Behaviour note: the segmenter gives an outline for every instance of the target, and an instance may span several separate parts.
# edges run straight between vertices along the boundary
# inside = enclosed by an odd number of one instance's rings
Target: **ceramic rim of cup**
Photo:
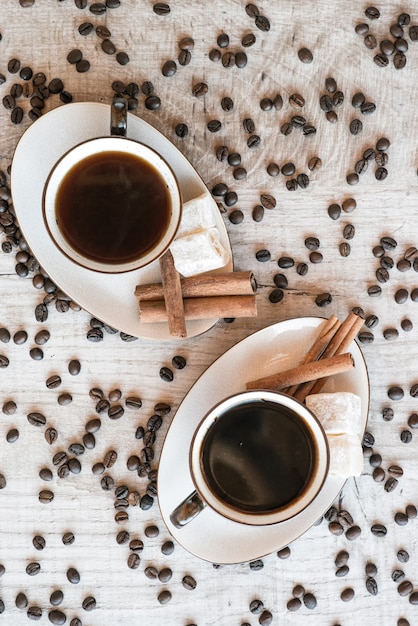
[[[182,201],[180,189],[176,176],[171,167],[163,157],[152,148],[131,138],[114,136],[106,136],[89,139],[78,144],[62,155],[52,168],[45,183],[42,200],[42,213],[46,228],[52,240],[60,251],[73,262],[89,270],[106,273],[123,273],[142,268],[156,260],[168,249],[176,234],[181,220],[182,208]],[[171,216],[167,230],[159,242],[138,259],[120,263],[106,263],[91,259],[83,255],[72,247],[61,233],[56,219],[55,200],[60,183],[73,166],[85,159],[101,152],[125,152],[146,160],[159,172],[167,186],[171,202]]]
[[[236,522],[252,525],[268,525],[286,521],[301,513],[319,494],[328,474],[329,466],[329,446],[325,432],[321,424],[314,414],[304,405],[297,400],[283,393],[263,390],[253,390],[235,394],[221,401],[206,414],[196,429],[191,444],[189,460],[191,475],[196,489],[203,500],[211,508],[224,517]],[[210,427],[224,411],[238,404],[255,400],[264,400],[283,405],[299,416],[310,431],[315,449],[315,468],[303,490],[294,500],[278,509],[266,512],[246,512],[233,507],[221,499],[210,489],[203,476],[201,470],[200,449],[207,432]]]

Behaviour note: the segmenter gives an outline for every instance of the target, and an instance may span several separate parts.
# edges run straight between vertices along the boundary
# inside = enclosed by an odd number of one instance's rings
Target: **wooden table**
[[[62,588],[67,624],[76,616],[89,626],[123,624],[258,624],[261,613],[251,614],[250,601],[261,599],[274,624],[369,624],[418,624],[417,607],[399,593],[391,573],[398,568],[418,591],[417,521],[394,516],[417,504],[416,476],[418,459],[415,432],[407,422],[418,407],[409,390],[417,381],[418,344],[416,338],[418,315],[411,293],[418,285],[417,272],[396,267],[416,239],[417,152],[415,135],[417,90],[418,46],[404,29],[408,48],[405,68],[379,67],[354,26],[365,21],[378,40],[393,39],[388,29],[402,11],[411,13],[411,23],[418,23],[414,3],[396,6],[387,0],[379,2],[380,19],[366,19],[364,2],[258,3],[260,14],[269,18],[271,30],[261,30],[245,10],[245,2],[172,2],[169,14],[158,15],[149,1],[121,0],[121,5],[98,17],[70,0],[37,2],[23,9],[17,0],[2,0],[0,70],[5,76],[1,97],[8,95],[14,84],[31,84],[7,69],[12,58],[52,79],[59,77],[75,102],[111,102],[113,81],[152,83],[162,103],[158,110],[148,110],[140,93],[136,113],[174,142],[195,167],[210,190],[220,181],[238,194],[238,203],[222,212],[233,250],[235,269],[253,270],[258,284],[259,317],[226,323],[223,319],[202,336],[167,343],[150,340],[123,341],[119,333],[105,335],[97,344],[86,339],[92,316],[83,310],[59,312],[51,302],[45,323],[36,322],[34,310],[46,294],[32,286],[33,269],[23,279],[15,273],[17,247],[0,255],[0,327],[7,328],[13,338],[0,348],[11,364],[0,371],[0,404],[15,401],[16,413],[0,416],[0,471],[8,483],[0,492],[0,562],[6,569],[0,580],[0,595],[6,608],[1,621],[8,626],[27,624],[26,608],[16,608],[16,595],[26,593],[29,605],[43,608],[41,623],[47,625],[51,591]],[[375,314],[380,322],[361,345],[369,368],[371,401],[367,431],[375,438],[365,453],[363,476],[348,480],[334,507],[349,512],[362,534],[355,541],[331,533],[325,519],[291,544],[287,560],[271,554],[258,563],[215,568],[176,545],[170,556],[160,550],[169,537],[156,502],[147,511],[130,504],[127,525],[116,524],[113,491],[105,492],[91,469],[111,448],[119,452],[116,464],[108,471],[117,486],[125,484],[142,496],[148,483],[125,468],[128,457],[140,451],[135,428],[145,424],[160,401],[172,406],[157,434],[153,467],[157,467],[164,436],[179,404],[195,381],[220,354],[253,332],[290,317],[338,315],[341,319],[354,307],[361,307],[366,318]],[[89,391],[98,386],[106,395],[119,388],[123,397],[140,396],[142,408],[126,410],[120,421],[103,417],[95,448],[81,457],[82,473],[59,479],[51,458],[83,437],[86,423],[97,416]],[[21,124],[11,122],[11,111],[1,106],[0,168],[6,173],[21,135],[31,124],[28,99],[21,95],[17,103],[25,111]],[[390,139],[386,180],[376,181],[373,160],[354,187],[345,182],[366,149],[374,147],[380,136]],[[82,22],[108,26],[116,51],[126,51],[131,62],[123,66],[101,49],[101,40],[95,32],[83,37],[77,29]],[[308,188],[288,191],[285,175],[268,176],[267,165],[294,162],[297,173],[309,174]],[[339,121],[330,123],[318,102],[331,75],[345,99],[335,110]],[[375,274],[381,263],[372,252],[383,236],[395,238],[397,247],[384,253],[394,261],[387,284],[378,282]],[[129,544],[117,545],[116,534],[123,529],[145,542],[138,569],[128,568]],[[217,159],[214,152],[221,144],[240,154],[248,176],[243,180],[234,179],[234,167]],[[317,606],[292,612],[286,608],[296,584],[315,595]],[[213,47],[225,52],[247,52],[246,67],[227,67],[208,58]],[[30,412],[41,412],[58,432],[56,443],[45,442],[45,427],[36,428],[26,420]],[[317,131],[306,136],[299,127],[286,137],[280,128],[295,115],[302,115]],[[328,216],[328,205],[354,197],[357,207],[334,220]],[[273,195],[278,205],[265,211],[261,223],[251,218],[263,192]],[[39,362],[30,357],[37,332],[45,327],[51,334]],[[289,284],[280,303],[269,301],[277,272],[286,275]],[[178,63],[179,41],[187,35],[195,41],[188,66]],[[81,74],[65,58],[72,49],[80,49],[91,69]],[[313,263],[303,242],[308,235],[319,238],[322,263]],[[361,91],[377,110],[365,115],[351,105],[353,94]],[[172,569],[172,579],[165,583],[145,577],[147,566]],[[261,143],[249,149],[242,120],[252,118]],[[381,454],[385,478],[381,484],[373,480],[370,453]],[[342,550],[349,552],[349,571],[343,578],[336,575],[335,557]],[[404,472],[393,492],[384,488],[392,465],[399,465]],[[366,564],[376,564],[377,596],[366,589]],[[282,94],[282,109],[261,110],[260,100]],[[193,86],[202,81],[210,87],[204,99],[192,95]],[[399,402],[388,398],[388,388],[400,385],[405,395]],[[63,105],[57,93],[45,101],[44,112]],[[163,64],[173,58],[178,68],[173,76],[162,75]],[[81,374],[71,377],[67,368],[71,359],[81,360]],[[51,489],[55,497],[49,505],[38,502],[40,490]],[[302,63],[297,53],[304,46],[313,52],[313,63]],[[65,573],[72,566],[80,572],[80,584],[70,584]],[[49,390],[44,382],[55,373],[61,376],[62,386]],[[306,103],[299,111],[288,103],[292,94],[302,95]],[[187,573],[197,580],[196,590],[185,590],[181,580]],[[38,473],[43,466],[55,470],[52,482],[43,482]],[[363,122],[363,132],[353,136],[348,126],[355,117]],[[98,606],[91,613],[82,608],[83,599],[93,595]],[[186,368],[177,371],[170,363],[176,354],[186,358]],[[159,371],[165,365],[175,372],[172,382],[162,381]],[[231,40],[226,50],[217,47],[217,36],[227,32]],[[316,304],[317,296],[329,292],[332,301],[323,309]],[[257,37],[253,47],[243,48],[241,38],[251,32]],[[311,173],[307,162],[318,155],[323,167]],[[45,538],[45,549],[37,552],[32,541],[37,534]],[[284,257],[294,258],[295,266],[282,270],[277,262]],[[25,570],[33,562],[41,563],[41,572],[31,577]],[[397,303],[393,297],[401,287],[408,291],[406,302]],[[62,535],[70,530],[76,535],[73,545],[63,545]],[[223,122],[219,132],[210,132],[206,126],[211,119]],[[239,206],[244,221],[234,225],[229,217]],[[386,536],[376,536],[371,530],[376,523],[386,526]],[[224,112],[220,99],[231,96],[234,109]],[[262,264],[255,255],[261,249],[270,251],[270,259]],[[161,605],[157,596],[168,588],[172,601]],[[344,240],[344,226],[355,226],[355,238]],[[159,527],[158,537],[147,537],[144,530],[151,525]],[[340,598],[346,587],[356,591],[349,603]],[[26,330],[26,343],[14,343],[15,332]],[[187,123],[187,137],[176,136],[177,124]],[[57,398],[68,391],[73,402],[60,406]],[[350,243],[350,256],[341,256],[340,243]],[[13,427],[20,432],[16,442],[5,438]],[[367,290],[380,285],[382,294],[372,298]],[[48,139],[39,148],[39,160],[48,152]],[[402,564],[397,551],[406,550],[411,558]],[[307,263],[307,275],[297,274],[298,263]],[[400,324],[410,319],[415,327],[407,333]],[[393,408],[393,419],[384,419],[383,410]],[[4,186],[0,197],[9,201]]]

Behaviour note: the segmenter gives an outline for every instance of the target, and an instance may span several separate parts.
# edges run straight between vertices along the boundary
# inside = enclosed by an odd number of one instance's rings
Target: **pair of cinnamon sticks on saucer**
[[[321,325],[318,333],[313,343],[300,362],[296,367],[248,382],[247,389],[264,389],[281,390],[303,402],[308,395],[319,393],[330,376],[349,371],[355,367],[354,359],[348,350],[350,345],[357,335],[363,323],[363,319],[352,311],[342,323],[334,314]]]
[[[202,274],[185,278],[181,278],[174,265],[174,259],[169,249],[160,259],[160,266],[162,282],[136,286],[135,293],[139,306],[141,323],[167,322],[170,334],[174,336],[187,337],[186,320],[199,319],[207,319],[225,317],[253,317],[257,315],[256,300],[255,292],[257,287],[253,274],[249,271],[232,272],[213,274]]]

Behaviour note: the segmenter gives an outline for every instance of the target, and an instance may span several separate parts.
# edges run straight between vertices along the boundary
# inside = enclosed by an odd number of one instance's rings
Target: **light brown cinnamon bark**
[[[348,348],[357,335],[363,323],[363,319],[351,311],[350,313],[340,326],[324,351],[321,358],[326,358],[346,352]],[[303,383],[291,394],[302,403],[309,394],[318,393],[327,381],[325,377],[314,381]]]
[[[199,275],[180,279],[181,287],[183,298],[214,296],[235,295],[252,295],[257,289],[254,276],[251,271],[238,271],[233,272],[205,275]],[[164,289],[162,283],[153,283],[155,284],[136,285],[135,294],[139,301],[152,300],[162,300],[164,297]]]
[[[180,276],[174,265],[174,260],[171,252],[168,249],[160,258],[160,267],[164,297],[164,307],[167,313],[167,319],[170,334],[174,336],[185,337],[187,336],[182,292],[180,280]]]
[[[345,372],[354,368],[354,359],[350,353],[343,354],[310,362],[304,363],[293,368],[251,381],[246,384],[246,389],[284,389],[290,386],[297,385],[309,381],[313,381]]]
[[[256,299],[255,295],[236,295],[232,296],[219,296],[195,298],[187,298],[183,299],[184,315],[186,320],[199,319],[205,319],[225,317],[253,317],[257,315]],[[140,301],[140,320],[145,323],[156,322],[165,322],[169,319],[164,300],[151,300],[149,301]]]

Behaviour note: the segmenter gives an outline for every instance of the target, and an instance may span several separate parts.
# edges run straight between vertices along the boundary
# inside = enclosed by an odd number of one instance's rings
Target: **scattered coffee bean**
[[[298,57],[300,61],[307,64],[312,63],[313,59],[313,54],[308,48],[304,47],[298,51]]]
[[[343,602],[347,602],[352,600],[354,598],[355,594],[355,593],[354,589],[350,588],[346,588],[341,592],[340,597]]]

